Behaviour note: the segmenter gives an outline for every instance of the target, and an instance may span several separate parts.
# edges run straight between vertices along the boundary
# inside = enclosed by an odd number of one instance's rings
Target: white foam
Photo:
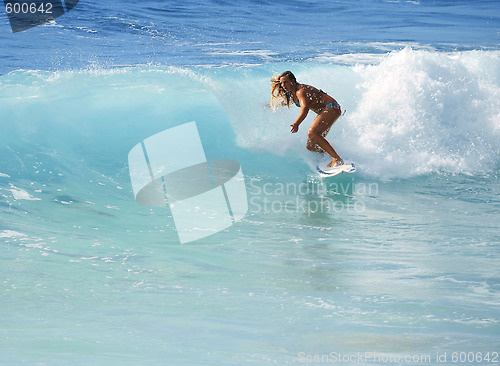
[[[346,116],[345,139],[350,144],[342,144],[354,161],[361,162],[362,170],[372,175],[391,177],[406,177],[442,170],[452,172],[479,172],[490,169],[498,164],[500,140],[500,87],[498,83],[499,58],[500,52],[476,52],[472,54],[468,52],[449,54],[408,49],[390,53],[376,66],[356,66],[355,70],[364,81],[358,86],[361,92],[359,100],[354,111]],[[497,80],[491,76],[495,69]],[[488,67],[478,66],[486,63]]]
[[[4,231],[0,232],[0,238],[11,238],[22,237],[26,237],[26,234],[25,234],[11,230],[2,230]]]
[[[17,187],[12,184],[10,184],[11,188],[10,190],[15,200],[26,200],[37,201],[42,199],[35,197],[31,195],[26,191]]]
[[[257,56],[262,58],[263,59],[268,60],[272,59],[272,57],[277,55],[278,54],[274,51],[268,50],[237,50],[233,51],[223,50],[216,50],[209,52],[206,54],[220,56],[220,55],[233,56]]]

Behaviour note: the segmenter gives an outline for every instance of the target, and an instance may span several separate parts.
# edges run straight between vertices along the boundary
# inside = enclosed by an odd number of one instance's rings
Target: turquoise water
[[[52,24],[12,35],[5,25],[0,84],[0,365],[297,365],[302,364],[389,365],[498,364],[500,337],[500,234],[500,56],[495,2],[402,2],[394,3],[367,1],[363,13],[355,15],[339,2],[332,3],[333,9],[345,15],[333,24],[323,2],[313,3],[298,26],[307,31],[311,19],[323,11],[323,26],[341,33],[326,39],[312,31],[316,44],[299,34],[293,46],[276,45],[276,53],[264,52],[290,35],[287,20],[304,12],[299,3],[248,2],[246,16],[241,5],[210,2],[187,19],[193,1],[165,13],[156,2],[149,2],[144,13],[137,12],[139,5],[110,3],[101,13],[97,4],[82,3]],[[241,163],[249,208],[244,218],[227,229],[193,242],[181,244],[170,208],[141,206],[134,198],[127,155],[136,144],[160,131],[195,120],[206,157],[213,159],[231,159]],[[347,112],[334,126],[328,137],[341,156],[355,163],[358,172],[321,181],[314,172],[315,158],[304,149],[309,116],[297,135],[287,133],[298,109],[268,109],[270,76],[288,69],[293,70],[301,82],[316,85],[335,97]],[[196,23],[204,15],[229,14],[222,19]],[[53,48],[43,46],[48,34],[61,42]],[[184,18],[186,26],[168,29],[166,19],[178,26]],[[277,10],[284,17],[272,24],[271,20]],[[37,38],[43,51],[35,56]],[[266,23],[249,21],[253,15]],[[409,14],[416,15],[406,29]],[[13,50],[14,40],[24,47]]]

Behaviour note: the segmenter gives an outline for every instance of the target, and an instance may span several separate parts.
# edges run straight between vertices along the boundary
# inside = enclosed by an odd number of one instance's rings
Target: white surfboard
[[[317,170],[320,176],[324,178],[329,177],[335,176],[341,173],[352,173],[356,171],[354,164],[350,163],[345,163],[340,165],[336,165],[332,167],[328,167],[328,163],[329,162],[317,165]]]

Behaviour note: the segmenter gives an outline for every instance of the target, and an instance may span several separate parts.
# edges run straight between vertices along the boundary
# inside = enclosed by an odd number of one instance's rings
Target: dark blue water
[[[181,3],[162,1],[128,1],[99,2],[80,1],[75,9],[51,23],[12,35],[6,15],[0,25],[0,72],[5,73],[19,68],[50,70],[144,64],[183,65],[205,65],[250,64],[280,61],[306,61],[325,54],[338,54],[366,52],[378,53],[400,48],[408,44],[447,50],[498,48],[500,41],[500,4],[496,1],[380,1],[373,0],[351,1],[238,1],[185,1]]]

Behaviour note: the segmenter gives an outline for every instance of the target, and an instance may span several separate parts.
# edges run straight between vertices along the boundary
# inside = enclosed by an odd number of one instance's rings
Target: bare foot
[[[332,157],[332,161],[326,166],[331,167],[332,167],[338,164],[343,164],[343,160],[341,159],[337,160],[333,158]]]

